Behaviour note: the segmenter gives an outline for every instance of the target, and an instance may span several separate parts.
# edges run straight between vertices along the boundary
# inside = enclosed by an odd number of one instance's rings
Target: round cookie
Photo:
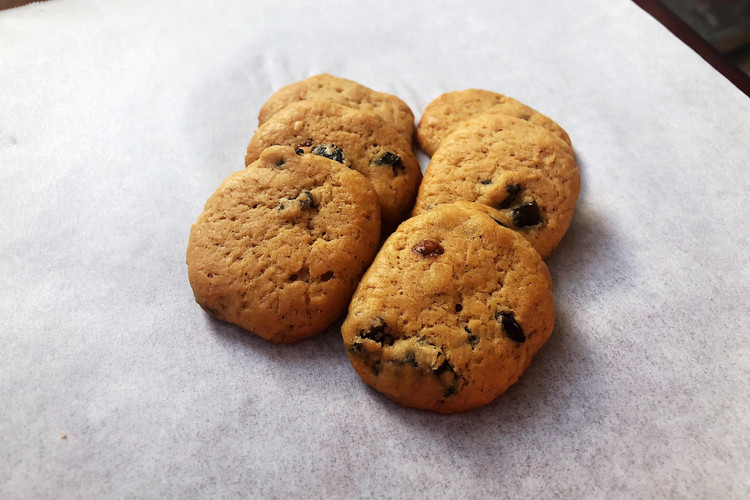
[[[376,115],[341,105],[327,102],[301,101],[289,105],[272,117],[256,131],[247,148],[246,166],[255,161],[265,148],[275,144],[292,146],[306,152],[324,155],[358,171],[372,183],[380,199],[382,224],[384,232],[389,231],[405,218],[411,209],[423,173],[408,142],[394,129]]]
[[[489,403],[516,381],[551,334],[554,322],[552,283],[547,267],[530,244],[516,233],[495,223],[488,208],[477,209],[474,203],[460,202],[443,205],[406,221],[388,238],[358,286],[341,329],[346,351],[352,366],[365,382],[400,405],[448,413],[467,410]]]
[[[520,232],[544,258],[556,247],[570,225],[580,189],[580,178],[572,147],[543,128],[507,115],[495,113],[481,115],[465,122],[444,139],[431,159],[420,187],[413,213],[417,215],[441,203],[448,203],[461,200],[478,202],[499,210],[498,223]]]
[[[500,112],[532,123],[541,126],[570,144],[569,136],[557,123],[544,115],[514,99],[495,92],[478,89],[468,89],[443,94],[431,102],[426,108],[421,118],[417,131],[417,140],[420,147],[427,155],[432,156],[444,138],[458,126],[463,121],[487,112]]]
[[[407,104],[399,98],[393,95],[376,91],[356,82],[326,74],[320,74],[292,84],[282,88],[272,95],[261,108],[259,115],[260,126],[288,104],[302,100],[331,102],[374,113],[398,130],[407,140],[411,144],[414,133],[414,117],[413,113]]]
[[[360,277],[376,253],[379,241],[380,223],[377,195],[371,185],[362,175],[326,158],[309,154],[297,155],[292,147],[269,147],[251,167],[230,175],[207,201],[203,212],[191,229],[187,253],[189,279],[197,302],[211,315],[239,326],[273,342],[292,342],[319,333],[343,314]]]

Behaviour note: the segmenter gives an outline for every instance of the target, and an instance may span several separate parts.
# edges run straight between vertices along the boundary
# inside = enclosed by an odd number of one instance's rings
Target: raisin
[[[298,147],[296,149],[295,147],[295,152],[297,155],[301,155],[304,154],[304,150]]]
[[[444,373],[448,372],[454,375],[455,375],[454,369],[453,368],[447,360],[444,360],[442,364],[437,368],[432,371],[439,377]]]
[[[335,145],[331,144],[326,145],[322,144],[314,147],[311,151],[311,153],[328,158],[343,164],[344,162],[344,153],[342,149]]]
[[[537,225],[543,222],[543,220],[539,212],[539,208],[535,200],[531,202],[526,203],[512,210],[512,219],[515,226],[520,228]]]
[[[457,313],[461,312],[463,308],[462,304],[458,303],[460,304],[456,304],[454,308],[454,311]]]
[[[415,367],[419,366],[418,365],[414,352],[409,352],[408,351],[404,357],[404,364],[409,364]]]
[[[390,152],[387,152],[374,160],[374,164],[379,166],[384,165],[391,166],[395,173],[397,170],[405,171],[405,167],[400,156]]]
[[[283,167],[285,163],[284,159],[278,159],[276,163],[276,167],[279,168]]]
[[[468,335],[467,338],[468,343],[471,345],[472,349],[476,346],[479,341],[479,338],[467,327],[464,328]]]
[[[501,311],[497,315],[497,319],[501,319],[501,323],[506,336],[512,340],[519,343],[524,343],[526,339],[522,328],[516,320],[512,312]]]
[[[311,192],[306,190],[298,195],[298,200],[303,208],[316,208],[317,206]]]
[[[510,207],[512,203],[513,203],[520,192],[522,188],[518,183],[514,185],[506,185],[506,189],[507,195],[506,197],[498,206],[499,209],[504,209]]]
[[[352,344],[351,351],[357,353],[361,352],[362,348],[362,343],[358,342],[355,342]]]
[[[381,318],[377,316],[372,326],[367,331],[363,330],[360,331],[359,336],[364,339],[372,340],[383,345],[393,345],[395,339],[388,331],[388,324]]]
[[[445,359],[441,365],[434,369],[432,371],[446,387],[444,394],[444,397],[448,397],[456,393],[459,380],[459,378],[451,364]]]
[[[426,240],[422,242],[415,245],[412,249],[412,251],[426,258],[431,257],[435,257],[444,253],[443,247],[439,243],[430,240]]]

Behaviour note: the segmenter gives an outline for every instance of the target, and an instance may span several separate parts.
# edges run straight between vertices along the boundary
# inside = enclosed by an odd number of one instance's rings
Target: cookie
[[[478,116],[465,122],[444,139],[431,159],[420,187],[413,213],[417,215],[439,204],[462,200],[478,202],[499,210],[498,223],[517,231],[525,237],[544,258],[556,247],[570,225],[580,188],[580,178],[572,147],[543,128],[508,115],[493,113]]]
[[[393,95],[376,91],[356,82],[326,74],[320,74],[284,87],[272,95],[261,108],[259,115],[259,125],[263,124],[284,107],[291,103],[303,100],[331,102],[374,113],[398,130],[411,145],[414,133],[414,116],[408,105],[399,98]]]
[[[471,203],[445,204],[406,221],[389,237],[357,287],[341,330],[347,354],[352,366],[365,382],[400,405],[448,413],[467,410],[489,403],[516,381],[551,334],[554,321],[552,283],[547,267],[529,243],[515,232],[497,224],[492,216],[492,209]]]
[[[219,319],[233,323],[270,341],[288,343],[319,333],[343,314],[360,277],[375,255],[379,241],[380,222],[377,196],[372,186],[362,175],[326,158],[309,154],[297,155],[292,147],[269,147],[252,166],[229,176],[205,204],[205,209],[191,229],[187,253],[189,279],[197,302],[209,313]]]
[[[421,118],[417,131],[417,140],[420,147],[427,155],[432,156],[444,138],[462,122],[485,112],[501,112],[543,127],[570,144],[570,140],[567,133],[554,121],[542,114],[514,99],[494,92],[478,89],[470,89],[443,94],[431,102],[426,108]]]
[[[380,199],[382,221],[384,230],[388,231],[397,225],[410,212],[422,176],[422,172],[409,143],[396,130],[374,114],[337,104],[325,102],[302,101],[288,105],[257,129],[247,148],[246,166],[255,161],[265,148],[275,144],[292,146],[300,150],[329,157],[363,174],[373,185]]]

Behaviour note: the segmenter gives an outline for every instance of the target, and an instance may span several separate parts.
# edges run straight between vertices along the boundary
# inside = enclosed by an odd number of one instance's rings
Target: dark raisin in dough
[[[539,208],[535,200],[533,201],[519,206],[512,211],[512,219],[515,226],[520,228],[537,225],[543,222],[543,220],[539,212]]]
[[[478,336],[477,336],[467,327],[463,328],[467,333],[467,340],[470,345],[471,345],[472,349],[478,344],[479,340]]]
[[[345,160],[344,159],[344,153],[342,149],[335,145],[331,144],[322,144],[314,147],[311,151],[312,154],[314,154],[325,157],[343,164]]]
[[[449,397],[454,394],[455,394],[458,388],[459,378],[450,362],[445,359],[442,364],[432,371],[440,380],[446,388],[444,393],[444,397]]]
[[[394,342],[394,337],[389,333],[388,325],[382,318],[378,317],[375,320],[372,326],[366,331],[360,331],[360,338],[372,340],[383,345],[392,345]]]
[[[443,247],[439,243],[429,240],[427,240],[422,242],[415,245],[412,249],[412,251],[426,258],[431,257],[435,257],[444,253]]]
[[[521,343],[525,342],[526,338],[522,328],[516,320],[513,313],[503,311],[498,314],[498,319],[501,319],[503,329],[507,337],[516,342]]]
[[[386,165],[391,166],[394,172],[401,171],[405,171],[405,167],[400,156],[390,152],[387,152],[374,160],[374,164],[379,166],[382,165]]]
[[[303,208],[316,208],[317,206],[313,197],[312,193],[309,191],[303,191],[298,197],[298,199]]]

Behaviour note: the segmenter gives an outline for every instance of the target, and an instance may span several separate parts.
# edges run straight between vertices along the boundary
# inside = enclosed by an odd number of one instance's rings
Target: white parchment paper
[[[653,497],[741,498],[750,496],[750,308],[749,207],[750,100],[643,11],[627,0],[457,2],[243,2],[239,1],[56,0],[0,12],[0,498],[376,497],[383,498]],[[210,318],[194,303],[184,260],[189,228],[222,178],[241,167],[261,103],[280,86],[326,71],[402,97],[419,117],[426,104],[442,92],[478,86],[510,95],[556,119],[572,136],[584,185],[572,228],[548,262],[555,282],[556,324],[553,336],[518,383],[488,407],[447,417],[400,408],[364,385],[348,364],[336,327],[315,338],[288,346],[273,345]]]

